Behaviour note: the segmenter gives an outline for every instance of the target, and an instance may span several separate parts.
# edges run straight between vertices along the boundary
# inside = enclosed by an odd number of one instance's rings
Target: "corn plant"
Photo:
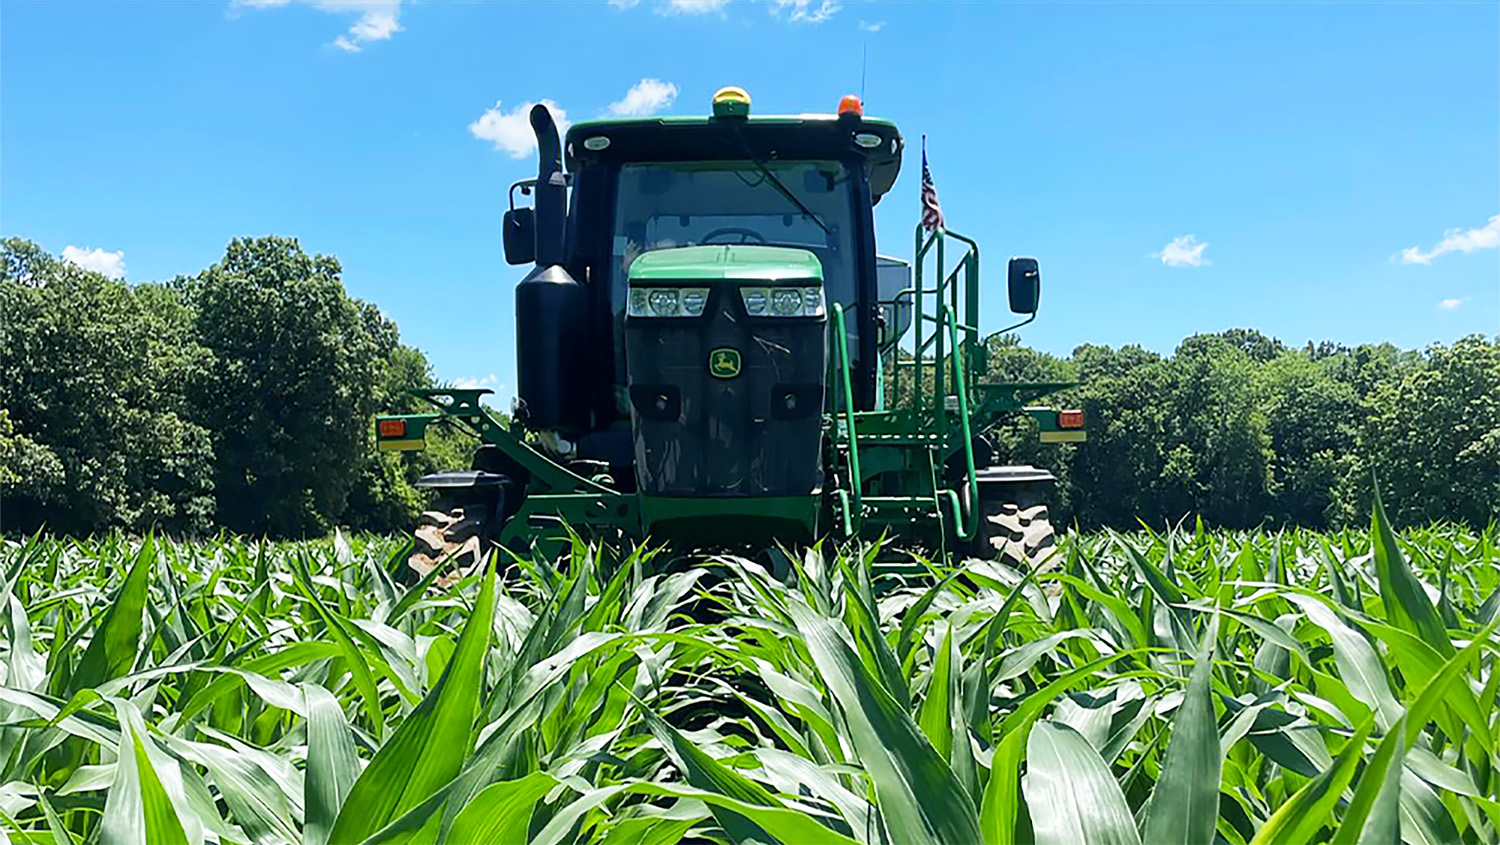
[[[439,590],[436,571],[410,589],[393,581],[407,548],[376,537],[276,545],[227,538],[215,543],[29,538],[1,550],[0,829],[11,842],[190,843],[674,843],[1067,843],[1500,842],[1500,671],[1500,534],[1440,526],[1394,535],[1377,503],[1370,532],[1251,534],[1185,530],[1067,537],[1053,569],[1022,573],[992,562],[923,560],[871,546],[691,560],[575,542],[567,555],[509,559]]]

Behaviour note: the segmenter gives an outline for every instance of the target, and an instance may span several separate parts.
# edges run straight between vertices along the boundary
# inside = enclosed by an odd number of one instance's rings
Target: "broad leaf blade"
[[[1119,785],[1096,751],[1080,733],[1062,723],[1040,722],[1032,727],[1027,746],[1028,771],[1022,785],[1032,820],[1037,845],[1075,845],[1080,842],[1095,845],[1139,845],[1141,840]]]
[[[495,574],[492,566],[487,572],[474,609],[461,634],[458,645],[441,678],[389,738],[352,786],[328,838],[337,843],[362,841],[445,786],[458,775],[471,748],[471,733],[482,687],[484,659],[490,643],[494,608]]]
[[[1214,617],[1204,638],[1204,651],[1193,668],[1183,701],[1172,719],[1172,730],[1165,760],[1148,805],[1142,836],[1144,841],[1159,845],[1213,843],[1218,817],[1222,749],[1211,696],[1210,681],[1219,619]]]

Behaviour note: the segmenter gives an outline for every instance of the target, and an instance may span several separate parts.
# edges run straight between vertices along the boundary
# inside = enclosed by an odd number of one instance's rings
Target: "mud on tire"
[[[435,581],[440,586],[457,580],[472,571],[484,560],[488,544],[487,507],[481,502],[461,503],[449,500],[441,500],[419,516],[414,532],[414,547],[404,574],[409,583],[416,583],[437,567],[448,570]]]
[[[979,556],[999,560],[1022,569],[1051,567],[1058,553],[1056,547],[1056,534],[1051,522],[1048,506],[1044,504],[1021,505],[1013,501],[992,501],[981,501],[982,511],[978,534],[975,539],[976,552]]]

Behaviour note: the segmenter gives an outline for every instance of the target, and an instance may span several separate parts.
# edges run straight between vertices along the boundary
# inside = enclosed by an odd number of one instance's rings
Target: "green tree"
[[[1500,336],[1490,340],[1473,334],[1449,346],[1433,345],[1424,352],[1421,365],[1408,367],[1375,385],[1367,401],[1368,415],[1360,431],[1355,466],[1339,493],[1343,508],[1350,512],[1368,500],[1371,470],[1376,473],[1393,520],[1408,524],[1453,520],[1481,526],[1500,515]]]
[[[346,296],[337,259],[307,254],[294,239],[275,236],[231,241],[223,260],[186,285],[196,313],[197,334],[212,358],[192,382],[196,417],[213,433],[218,520],[229,529],[245,533],[296,536],[323,534],[341,519],[370,447],[369,421],[379,401],[375,391],[381,372],[381,354],[391,343],[373,309]]]
[[[1266,403],[1267,428],[1272,456],[1272,514],[1281,522],[1322,529],[1339,516],[1334,506],[1334,492],[1341,479],[1352,471],[1352,452],[1364,412],[1353,385],[1336,380],[1328,369],[1306,352],[1286,352],[1264,365],[1261,376]]]
[[[192,339],[188,312],[174,292],[156,285],[131,286],[54,259],[32,243],[9,238],[0,244],[5,258],[0,287],[0,358],[6,363],[6,378],[0,382],[0,408],[8,414],[10,474],[20,477],[9,484],[6,530],[30,530],[42,524],[58,532],[85,533],[117,528],[185,533],[206,529],[211,511],[210,445],[206,430],[185,418],[184,376],[200,353]]]

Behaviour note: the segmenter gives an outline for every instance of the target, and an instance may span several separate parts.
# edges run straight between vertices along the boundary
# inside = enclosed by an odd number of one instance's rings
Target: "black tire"
[[[430,509],[419,516],[414,532],[414,548],[404,572],[407,584],[415,584],[437,567],[450,570],[436,579],[439,584],[449,583],[475,570],[487,557],[491,543],[488,521],[493,507],[480,502],[463,502],[442,498]]]
[[[1058,557],[1055,529],[1050,521],[1050,514],[1047,504],[1037,503],[1024,506],[1014,501],[990,500],[981,499],[982,513],[974,542],[976,556],[1002,561],[1021,569],[1044,569],[1054,565]]]

